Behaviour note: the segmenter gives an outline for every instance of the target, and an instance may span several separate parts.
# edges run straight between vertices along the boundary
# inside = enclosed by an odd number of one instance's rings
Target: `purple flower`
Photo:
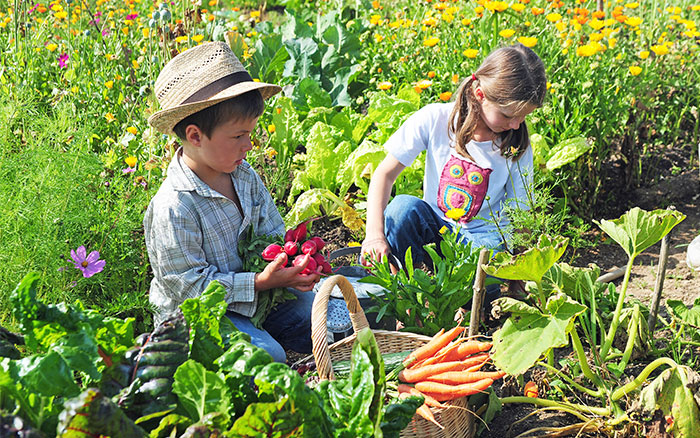
[[[123,169],[122,170],[123,174],[126,174],[135,172],[136,168],[134,167],[128,167]]]
[[[58,60],[60,69],[61,68],[66,68],[67,66],[67,62],[69,58],[69,56],[67,53],[63,53],[59,56]]]
[[[76,249],[78,250],[71,250],[71,256],[75,268],[81,270],[84,277],[88,278],[102,271],[106,263],[104,260],[99,260],[99,251],[93,251],[88,255],[86,257],[86,248],[82,245]]]

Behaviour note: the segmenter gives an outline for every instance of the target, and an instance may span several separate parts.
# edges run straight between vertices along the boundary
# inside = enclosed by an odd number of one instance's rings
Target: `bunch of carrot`
[[[485,391],[495,380],[506,375],[503,371],[485,372],[480,370],[490,357],[488,353],[492,346],[490,342],[470,340],[460,336],[466,328],[459,326],[446,332],[442,330],[427,343],[409,354],[404,360],[398,372],[398,389],[400,398],[416,395],[424,397],[424,403],[416,413],[443,428],[435,419],[430,407],[445,408],[443,402]]]

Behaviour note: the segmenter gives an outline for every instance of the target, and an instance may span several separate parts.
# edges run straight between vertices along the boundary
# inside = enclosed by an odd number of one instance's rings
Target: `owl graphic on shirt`
[[[469,222],[480,210],[488,190],[489,176],[493,169],[488,168],[482,168],[470,161],[451,155],[441,173],[438,192],[438,207],[444,212],[455,209],[462,209],[466,212],[459,220],[460,224]]]

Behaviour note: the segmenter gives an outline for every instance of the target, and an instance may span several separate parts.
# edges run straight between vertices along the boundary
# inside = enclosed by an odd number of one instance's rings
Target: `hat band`
[[[208,99],[222,91],[232,86],[242,82],[252,82],[253,80],[249,73],[246,71],[239,71],[223,77],[211,83],[200,89],[182,102],[181,105],[203,101]]]

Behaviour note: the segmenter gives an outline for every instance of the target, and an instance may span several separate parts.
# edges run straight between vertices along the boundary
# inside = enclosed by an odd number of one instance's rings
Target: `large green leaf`
[[[607,220],[595,221],[599,227],[622,247],[630,258],[634,258],[650,246],[656,243],[667,234],[679,223],[684,220],[686,216],[680,212],[672,210],[660,210],[646,211],[638,207],[634,207],[619,218],[614,220]]]
[[[644,413],[652,413],[660,408],[670,425],[667,429],[675,438],[696,438],[700,429],[700,408],[698,407],[700,378],[698,374],[687,366],[678,366],[665,370],[645,388],[641,392],[638,403]]]
[[[227,386],[222,375],[208,370],[201,364],[192,360],[188,360],[178,368],[174,375],[173,392],[177,395],[180,405],[195,422],[201,420],[204,415],[217,412],[228,413],[231,401]]]
[[[226,292],[225,288],[217,281],[212,281],[202,294],[198,297],[185,300],[180,306],[190,332],[190,358],[196,360],[211,370],[217,369],[213,366],[213,361],[223,353],[223,341],[219,332],[220,322],[226,311],[227,305],[224,299]]]
[[[73,396],[79,393],[79,388],[74,379],[72,370],[64,358],[58,352],[50,352],[45,355],[34,355],[14,362],[10,367],[11,373],[16,375],[26,391],[33,392],[46,396]]]
[[[530,137],[530,142],[533,152],[533,161],[534,167],[540,169],[545,166],[547,156],[550,150],[549,146],[546,140],[542,135],[536,133],[532,133]]]
[[[324,188],[322,189],[313,189],[306,191],[299,196],[291,209],[284,218],[285,223],[288,227],[292,227],[312,217],[321,216],[325,214],[331,214],[336,210],[337,206],[332,199],[335,195],[329,190]]]
[[[493,259],[484,269],[487,274],[500,278],[511,280],[526,280],[540,282],[545,274],[559,259],[563,254],[568,244],[568,239],[560,236],[552,238],[546,235],[542,235],[539,239],[537,245],[520,254],[514,256],[506,252],[499,252]]]
[[[342,165],[338,174],[338,180],[341,184],[341,193],[345,193],[349,188],[353,184],[360,188],[365,194],[368,193],[369,180],[374,171],[386,155],[384,147],[367,139],[365,139],[360,146],[353,151]]]
[[[690,309],[681,301],[675,300],[667,300],[666,305],[675,317],[676,317],[685,323],[697,329],[700,329],[700,298],[697,298]]]
[[[294,76],[300,78],[311,78],[315,80],[320,80],[320,69],[321,57],[318,45],[312,38],[305,37],[303,38],[297,38],[283,41],[291,58],[285,62],[284,76]]]
[[[586,152],[591,149],[592,145],[588,143],[586,139],[582,137],[577,137],[565,140],[553,147],[549,153],[549,157],[546,163],[546,168],[551,171],[561,167],[575,160]]]
[[[261,437],[280,438],[305,437],[303,428],[304,424],[303,417],[292,409],[289,396],[276,401],[264,403],[253,403],[248,406],[243,416],[237,419],[230,430],[223,435],[227,437],[246,438],[244,437],[256,438]]]
[[[564,294],[558,294],[551,295],[546,304],[545,312],[520,301],[509,298],[501,298],[493,302],[495,306],[499,306],[502,312],[511,314],[504,324],[502,328],[495,332],[493,338],[494,349],[493,360],[497,367],[513,375],[521,374],[535,364],[542,354],[553,348],[562,347],[568,345],[568,333],[572,330],[574,322],[576,316],[585,311],[586,307],[574,301]]]

